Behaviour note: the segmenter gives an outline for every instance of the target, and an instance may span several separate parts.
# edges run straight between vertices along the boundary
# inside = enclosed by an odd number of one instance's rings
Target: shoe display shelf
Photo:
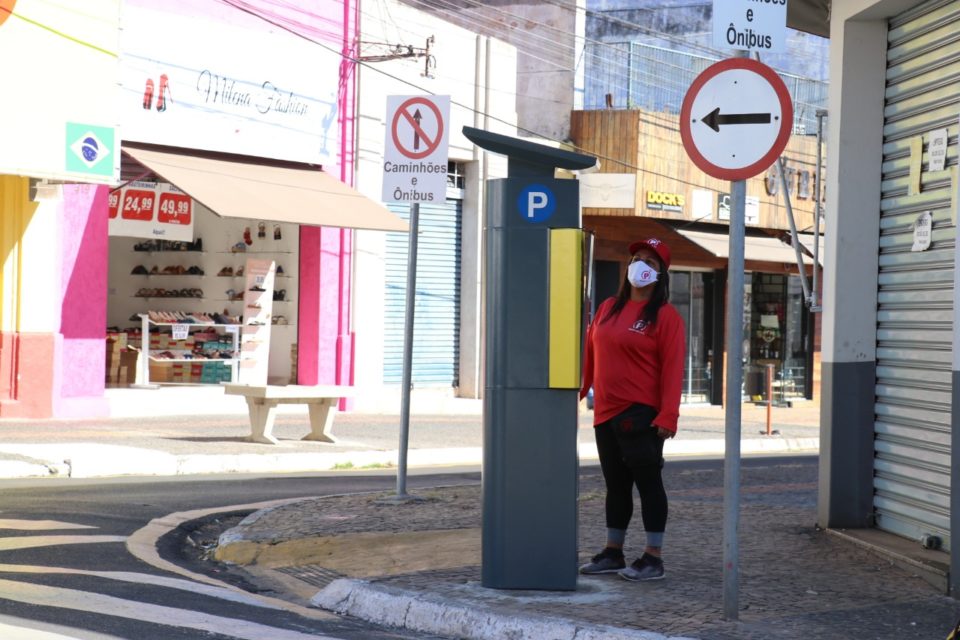
[[[142,325],[141,334],[140,383],[134,386],[142,388],[155,388],[160,384],[217,384],[237,381],[240,350],[240,325],[197,322],[187,323],[158,322],[150,319],[149,314],[139,314]],[[228,358],[204,356],[192,347],[197,344],[190,334],[191,330],[214,331],[216,339],[206,338],[201,344],[226,342],[222,338],[228,338],[233,357]],[[216,368],[208,366],[214,362],[229,368],[229,377],[225,379]],[[188,363],[192,367],[199,367],[199,376],[187,375],[183,366]],[[180,367],[181,375],[169,375],[165,370],[167,366]],[[159,353],[169,354],[174,357],[158,357]],[[199,382],[193,382],[193,377],[200,377]],[[169,342],[165,346],[160,339],[165,339]],[[150,337],[153,327],[155,340]],[[177,346],[170,346],[170,341]]]
[[[266,385],[268,380],[272,310],[275,280],[276,263],[270,260],[248,259],[245,268],[246,278],[243,305],[243,324],[241,330],[240,344],[239,379],[242,384],[257,385]]]

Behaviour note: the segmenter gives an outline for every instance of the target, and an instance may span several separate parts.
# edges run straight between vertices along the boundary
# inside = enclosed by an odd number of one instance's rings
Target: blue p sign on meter
[[[522,219],[527,222],[534,223],[541,223],[547,221],[554,213],[558,202],[552,191],[545,186],[538,184],[532,184],[522,189],[517,201],[518,210]]]

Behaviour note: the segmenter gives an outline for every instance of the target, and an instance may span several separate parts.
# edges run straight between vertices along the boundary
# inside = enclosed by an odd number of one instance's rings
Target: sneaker
[[[630,581],[647,581],[663,579],[665,575],[663,560],[650,554],[644,553],[643,556],[635,560],[630,567],[624,568],[617,573],[624,579]]]
[[[622,551],[605,547],[602,552],[594,556],[590,562],[580,566],[579,572],[586,575],[615,573],[621,570],[626,566],[624,557]]]

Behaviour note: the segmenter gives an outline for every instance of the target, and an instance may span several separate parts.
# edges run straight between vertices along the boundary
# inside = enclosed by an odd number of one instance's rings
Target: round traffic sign
[[[729,180],[742,180],[759,174],[769,168],[785,148],[791,134],[793,110],[788,90],[774,70],[758,61],[747,58],[732,58],[715,63],[702,72],[692,83],[683,100],[680,116],[681,139],[689,157],[702,170],[713,177]]]
[[[395,112],[391,126],[391,134],[396,149],[404,156],[411,159],[422,159],[432,154],[439,146],[443,138],[443,117],[439,108],[429,99],[422,97],[414,97],[403,102]],[[421,126],[424,116],[416,105],[423,105],[428,111],[427,121],[430,126]],[[401,135],[400,128],[402,122],[406,122],[410,128],[404,130],[405,134]]]

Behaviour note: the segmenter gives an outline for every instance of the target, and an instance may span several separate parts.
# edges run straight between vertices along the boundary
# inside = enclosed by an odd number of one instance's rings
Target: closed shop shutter
[[[951,138],[956,139],[960,83],[960,0],[941,0],[923,3],[889,21],[883,150],[877,326],[877,371],[875,415],[874,509],[877,527],[915,540],[926,534],[940,535],[949,551],[952,299],[955,229],[951,219],[951,167],[939,172],[928,172],[927,142],[931,131],[948,127]],[[925,210],[933,214],[932,243],[927,251],[912,251],[914,222]],[[911,189],[911,144],[923,138],[922,189]]]
[[[419,228],[416,287],[414,338],[411,371],[411,381],[416,384],[434,386],[458,386],[461,220],[462,200],[448,199],[444,204],[421,204],[418,219]],[[386,263],[384,383],[399,384],[402,380],[402,366],[407,268],[408,237],[407,233],[386,233]],[[409,221],[409,205],[389,204],[389,209]]]

